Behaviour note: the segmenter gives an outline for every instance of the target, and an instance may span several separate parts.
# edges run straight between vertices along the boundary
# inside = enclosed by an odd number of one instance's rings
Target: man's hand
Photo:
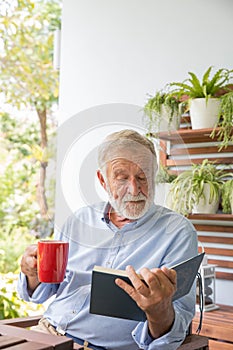
[[[22,257],[21,262],[21,271],[26,275],[27,279],[28,287],[28,291],[30,295],[30,297],[36,288],[40,283],[38,279],[37,268],[37,245],[30,245],[30,246],[26,248],[25,252]]]
[[[161,269],[155,268],[151,270],[144,268],[140,271],[143,280],[140,279],[133,268],[129,265],[126,269],[129,278],[133,286],[132,286],[120,279],[116,279],[116,284],[124,290],[137,304],[146,314],[147,317],[150,335],[155,339],[160,337],[165,334],[171,329],[175,315],[172,303],[172,297],[176,290],[176,273],[174,270],[163,267]]]

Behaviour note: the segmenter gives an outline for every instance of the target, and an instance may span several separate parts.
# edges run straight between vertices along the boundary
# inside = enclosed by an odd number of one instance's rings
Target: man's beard
[[[153,195],[151,195],[147,198],[146,196],[141,193],[140,192],[137,196],[129,195],[131,194],[127,194],[120,200],[118,200],[114,199],[109,188],[107,189],[109,198],[109,202],[115,211],[120,215],[128,219],[133,220],[139,219],[141,217],[148,211],[151,206],[153,202]]]

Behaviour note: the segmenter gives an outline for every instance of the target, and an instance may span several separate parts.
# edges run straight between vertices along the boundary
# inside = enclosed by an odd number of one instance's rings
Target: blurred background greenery
[[[56,131],[57,125],[56,114],[59,86],[59,72],[53,68],[53,43],[55,30],[60,29],[62,0],[2,0],[0,11],[0,134],[0,276],[0,319],[43,313],[43,306],[30,303],[25,303],[18,298],[17,291],[17,282],[21,257],[25,249],[29,244],[34,243],[41,237],[53,237],[53,227],[55,182]]]

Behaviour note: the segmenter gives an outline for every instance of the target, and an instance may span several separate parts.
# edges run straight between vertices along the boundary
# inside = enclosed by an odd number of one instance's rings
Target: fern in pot
[[[212,128],[215,127],[218,121],[220,110],[220,105],[222,97],[231,90],[232,86],[230,83],[233,79],[233,70],[222,68],[216,71],[216,73],[211,77],[212,66],[210,66],[204,73],[200,80],[194,72],[188,72],[189,78],[181,82],[173,82],[168,85],[173,89],[173,94],[178,97],[187,96],[189,107],[192,129]]]
[[[187,215],[191,213],[216,213],[219,207],[220,191],[221,186],[224,181],[225,174],[222,169],[218,169],[214,163],[206,159],[200,164],[192,164],[191,169],[184,171],[173,181],[170,189],[170,193],[172,204],[171,210],[172,209],[184,215]]]
[[[228,213],[233,214],[233,178],[224,182],[222,186],[221,196],[222,200],[221,202],[222,206],[222,209],[223,213]]]
[[[179,129],[182,110],[180,104],[180,102],[175,95],[169,93],[162,90],[156,92],[154,96],[150,96],[146,103],[144,107],[146,125],[149,134],[153,134],[153,136],[157,136],[159,132],[164,131],[170,131]]]

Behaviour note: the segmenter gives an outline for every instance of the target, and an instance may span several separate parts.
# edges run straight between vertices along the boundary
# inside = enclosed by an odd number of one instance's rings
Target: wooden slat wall
[[[219,168],[226,166],[227,168],[226,172],[233,171],[233,144],[219,151],[219,143],[216,138],[213,139],[209,137],[213,129],[192,130],[191,127],[184,124],[182,128],[176,132],[165,133],[165,132],[160,133],[160,148],[159,153],[160,163],[165,166],[169,167],[171,173],[178,174],[187,169],[189,169],[192,163],[197,164],[201,163],[205,159],[215,161]],[[227,214],[222,214],[221,209],[217,215],[213,214],[209,215],[203,214],[198,214],[190,215],[189,218],[193,223],[198,233],[200,245],[200,252],[203,248],[208,255],[208,262],[217,265],[216,270],[216,277],[222,279],[233,280],[233,215]]]
[[[203,158],[187,158],[183,159],[167,159],[166,164],[169,167],[175,166],[173,167],[182,166],[189,166],[192,164],[200,164],[203,160]],[[224,164],[222,165],[229,164],[233,164],[233,158],[231,157],[222,158],[221,156],[217,157],[211,157],[211,161],[213,161],[217,164]],[[184,155],[186,153],[185,151]]]

